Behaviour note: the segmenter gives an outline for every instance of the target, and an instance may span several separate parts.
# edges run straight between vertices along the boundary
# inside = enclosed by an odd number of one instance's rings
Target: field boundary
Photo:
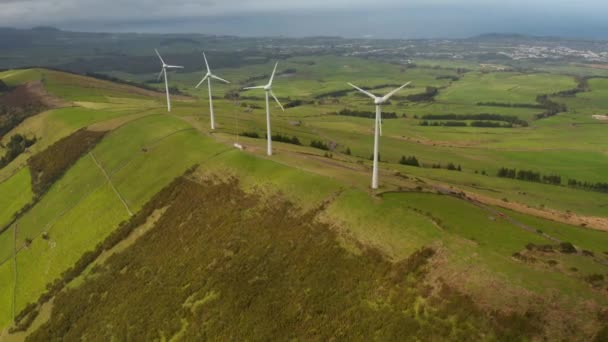
[[[135,215],[133,213],[128,206],[128,205],[120,193],[115,187],[112,182],[110,178],[103,167],[101,166],[91,151],[89,154],[96,165],[102,172],[108,183],[115,193],[126,209],[130,217],[131,216]]]
[[[17,233],[18,225],[16,224],[14,225],[13,240],[13,251],[14,273],[14,281],[13,290],[12,311],[13,321],[15,321],[16,313],[16,308],[17,286],[18,279],[17,268]]]

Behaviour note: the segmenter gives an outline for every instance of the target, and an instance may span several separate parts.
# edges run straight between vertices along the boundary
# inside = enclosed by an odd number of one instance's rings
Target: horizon
[[[372,37],[382,39],[449,39],[466,38],[492,32],[583,39],[608,39],[608,25],[599,14],[608,9],[606,4],[593,0],[586,0],[575,5],[564,1],[551,2],[544,0],[538,0],[531,3],[515,0],[505,3],[482,2],[474,0],[457,3],[451,0],[435,0],[428,2],[411,1],[406,4],[391,0],[379,0],[374,7],[362,1],[347,2],[342,0],[311,1],[283,3],[272,0],[253,2],[246,0],[233,0],[221,2],[207,1],[195,4],[187,0],[179,0],[173,5],[159,5],[146,0],[136,0],[118,4],[110,2],[100,3],[74,2],[70,0],[58,0],[53,7],[40,0],[29,0],[24,2],[10,1],[1,3],[0,20],[4,26],[23,28],[42,26],[53,26],[64,30],[84,32],[183,33],[195,33],[202,32],[213,35],[230,35],[244,37],[285,37],[338,36],[346,38]],[[122,10],[116,11],[117,5]]]
[[[421,38],[394,38],[367,36],[352,37],[337,35],[315,35],[297,36],[275,35],[244,35],[213,33],[189,31],[179,32],[149,31],[122,31],[100,30],[89,30],[62,28],[50,25],[39,25],[28,27],[0,26],[0,30],[12,30],[33,31],[42,30],[56,31],[68,33],[115,34],[161,35],[198,35],[216,37],[230,37],[247,39],[251,38],[268,39],[301,39],[328,38],[350,40],[466,40],[480,38],[520,38],[543,39],[551,39],[581,41],[596,41],[601,42],[608,41],[608,37],[602,38],[571,37],[556,35],[541,35],[529,34],[505,31],[501,32],[495,32],[489,31],[467,36],[450,38],[441,36]]]

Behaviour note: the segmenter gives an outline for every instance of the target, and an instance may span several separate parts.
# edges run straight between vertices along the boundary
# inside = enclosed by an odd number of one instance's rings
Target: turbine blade
[[[266,87],[264,86],[256,86],[252,87],[247,87],[243,88],[244,90],[259,89],[263,89]]]
[[[377,97],[369,92],[362,89],[358,87],[351,83],[348,83],[348,85],[349,85],[362,93],[375,100]]]
[[[274,99],[282,110],[282,111],[286,111],[285,110],[283,106],[275,95],[271,90],[270,93],[270,94]]]
[[[383,100],[386,101],[389,99],[399,91],[406,87],[407,86],[412,83],[411,81],[392,91],[383,97]]]
[[[276,62],[275,65],[274,69],[269,82],[269,83],[267,84],[272,85],[275,74],[278,66],[278,62]]]
[[[183,66],[167,65],[166,68],[175,69],[181,69],[185,68]]]
[[[158,79],[156,80],[160,81],[163,75],[164,69],[165,68],[162,68],[158,76]]]
[[[203,52],[204,59],[205,63],[208,73],[210,73],[210,69],[205,53]]]
[[[208,79],[208,75],[206,75],[196,86],[195,88],[199,88],[203,83],[204,82]]]
[[[161,61],[164,66],[165,64],[165,63],[157,49],[155,49],[155,51],[157,55]]]
[[[229,84],[230,82],[226,80],[212,74],[209,76],[212,78],[223,82]]]

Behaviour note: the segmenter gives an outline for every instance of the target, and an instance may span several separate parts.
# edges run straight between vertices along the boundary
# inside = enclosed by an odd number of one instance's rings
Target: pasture
[[[460,65],[445,63],[436,69],[430,62],[413,68],[351,57],[291,57],[281,62],[274,90],[284,104],[300,98],[304,102],[283,112],[272,103],[272,134],[298,138],[300,145],[274,142],[275,156],[265,157],[265,113],[262,92],[240,92],[239,98],[223,98],[243,86],[266,83],[273,62],[213,70],[218,75],[234,82],[230,85],[214,84],[217,130],[210,133],[206,89],[192,90],[202,73],[196,72],[170,74],[171,83],[192,97],[173,97],[174,111],[166,114],[163,94],[124,85],[41,69],[1,72],[0,78],[11,85],[41,79],[49,93],[66,101],[70,106],[33,116],[10,132],[37,136],[38,142],[0,172],[0,223],[7,222],[26,204],[33,200],[27,158],[46,149],[54,142],[83,128],[110,132],[78,161],[28,210],[0,237],[0,294],[0,328],[10,325],[13,304],[17,312],[38,299],[50,284],[130,218],[130,212],[137,213],[168,184],[196,164],[198,168],[189,177],[200,183],[238,178],[240,191],[261,197],[266,205],[278,196],[292,203],[296,212],[313,215],[336,232],[339,245],[357,256],[363,246],[373,247],[391,261],[402,261],[424,246],[433,246],[441,255],[432,277],[459,283],[458,290],[496,308],[523,297],[510,308],[520,310],[536,296],[558,295],[558,307],[554,313],[565,314],[567,304],[575,303],[579,320],[594,319],[595,312],[582,308],[583,300],[605,306],[606,295],[592,288],[585,277],[606,273],[606,267],[595,260],[606,260],[608,201],[605,193],[567,187],[567,179],[604,183],[608,165],[606,126],[588,118],[606,107],[603,98],[608,86],[604,79],[589,79],[589,90],[572,97],[550,97],[568,107],[566,112],[540,120],[537,96],[576,88],[574,77],[552,73],[458,72]],[[373,111],[371,101],[352,92],[345,82],[353,82],[380,95],[407,81],[414,83],[383,110],[396,113],[396,118],[384,118],[381,142],[381,188],[377,193],[369,190],[374,120],[335,114],[342,110]],[[512,128],[421,126],[422,117],[433,114],[491,114],[514,116],[530,125]],[[499,169],[504,167],[562,176],[561,186],[496,177]],[[579,252],[574,254],[537,255],[526,246],[554,244],[558,241],[573,243]],[[427,101],[412,101],[410,95],[422,94],[430,87],[437,88],[437,95]],[[422,167],[400,165],[402,156],[416,156]],[[15,247],[18,251],[16,284],[11,256]],[[314,140],[332,146],[327,150],[309,147]],[[505,296],[499,296],[487,284],[505,288]],[[535,262],[522,261],[513,255],[534,256]],[[243,152],[231,147],[236,140],[247,147]],[[461,166],[461,171],[445,169],[449,162]],[[555,327],[557,336],[566,336],[566,328]],[[258,134],[259,139],[238,136],[245,132]],[[592,252],[594,257],[582,254],[583,249]],[[139,75],[143,81],[152,75]]]

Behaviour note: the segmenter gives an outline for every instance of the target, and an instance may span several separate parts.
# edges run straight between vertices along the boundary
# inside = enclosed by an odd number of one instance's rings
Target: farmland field
[[[193,89],[203,73],[194,68],[169,73],[174,110],[167,114],[164,93],[145,57],[133,45],[129,59],[138,72],[103,67],[88,76],[41,68],[0,71],[0,79],[10,87],[37,81],[62,105],[23,120],[1,139],[3,154],[14,134],[37,138],[0,172],[0,240],[0,340],[25,337],[38,340],[100,336],[105,339],[195,339],[298,338],[323,339],[332,337],[388,339],[408,333],[420,339],[591,340],[604,328],[608,293],[608,199],[605,182],[608,172],[607,123],[591,117],[608,111],[608,82],[594,73],[573,74],[583,67],[525,69],[463,60],[421,59],[414,64],[343,54],[281,54],[273,91],[287,108],[283,111],[271,101],[271,115],[274,156],[266,156],[264,92],[241,88],[266,83],[276,59],[265,55],[230,60],[218,50],[208,54],[215,73],[232,84],[213,83],[217,129],[211,132],[206,86]],[[384,106],[380,144],[380,189],[370,190],[374,104],[346,84],[352,82],[380,96],[411,80],[411,84]],[[47,161],[51,167],[68,155],[72,159],[42,187],[37,183],[47,169],[33,169],[33,160],[83,132],[99,137],[76,154],[68,146]],[[190,63],[201,58],[177,47],[172,58]],[[81,69],[81,62],[67,57],[62,62]],[[279,322],[283,328],[271,329],[269,320]]]

